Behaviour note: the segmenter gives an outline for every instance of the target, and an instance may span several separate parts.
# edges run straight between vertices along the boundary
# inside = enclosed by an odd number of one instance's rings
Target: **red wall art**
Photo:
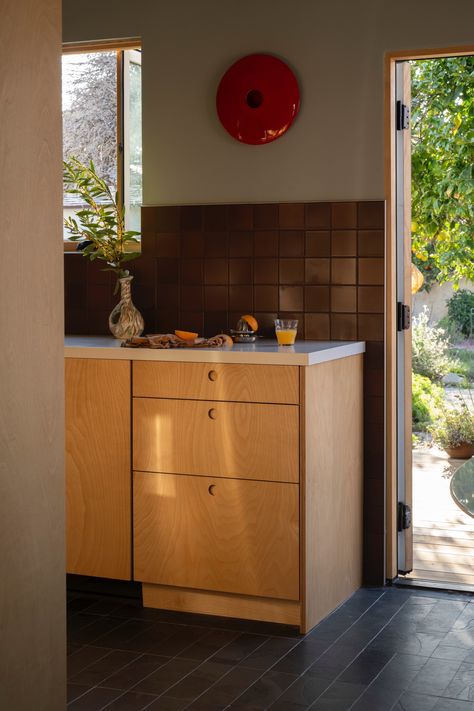
[[[278,58],[265,54],[254,54],[243,57],[232,65],[223,76],[218,87],[216,99],[217,113],[222,124],[229,134],[242,143],[256,145],[268,143],[280,137],[288,130],[298,113],[300,105],[300,94],[296,77],[288,66]]]

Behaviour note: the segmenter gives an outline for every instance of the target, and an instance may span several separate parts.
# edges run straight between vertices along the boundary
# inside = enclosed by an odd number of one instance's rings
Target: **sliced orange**
[[[175,335],[179,338],[183,340],[193,340],[197,338],[198,337],[198,333],[184,331],[182,330],[175,330]]]
[[[258,329],[258,323],[254,316],[250,315],[244,315],[240,318],[245,321],[246,321],[248,325],[252,331],[257,331]]]

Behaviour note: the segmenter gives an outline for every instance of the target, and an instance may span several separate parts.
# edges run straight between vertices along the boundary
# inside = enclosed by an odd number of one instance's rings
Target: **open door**
[[[398,514],[397,518],[398,538],[398,570],[400,574],[410,573],[413,567],[413,539],[411,515],[412,498],[412,400],[411,323],[411,180],[411,149],[410,108],[411,88],[410,65],[409,61],[401,61],[396,64],[396,208],[397,298],[397,448]]]

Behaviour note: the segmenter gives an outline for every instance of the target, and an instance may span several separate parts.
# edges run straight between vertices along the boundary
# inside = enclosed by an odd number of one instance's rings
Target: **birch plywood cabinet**
[[[308,367],[288,366],[242,366],[175,363],[133,362],[134,577],[143,583],[143,599],[146,606],[266,620],[297,625],[304,631],[312,627],[362,584],[362,354]]]
[[[131,363],[127,361],[67,358],[65,366],[66,400],[66,506],[67,573],[126,580],[131,578],[131,484],[130,462],[131,458],[130,375]]]
[[[123,349],[103,338],[99,347],[91,343],[73,348],[66,359],[67,572],[141,582],[144,606],[282,623],[309,630],[362,585],[363,419],[363,344],[298,344],[288,351],[269,344],[226,351],[152,351]]]

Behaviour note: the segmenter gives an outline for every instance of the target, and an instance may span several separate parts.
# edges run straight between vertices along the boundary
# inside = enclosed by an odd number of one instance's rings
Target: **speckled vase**
[[[141,335],[144,329],[144,320],[141,314],[134,305],[131,298],[131,286],[132,276],[128,276],[119,279],[120,289],[120,301],[113,309],[109,317],[109,327],[112,334],[116,339],[124,340]]]

